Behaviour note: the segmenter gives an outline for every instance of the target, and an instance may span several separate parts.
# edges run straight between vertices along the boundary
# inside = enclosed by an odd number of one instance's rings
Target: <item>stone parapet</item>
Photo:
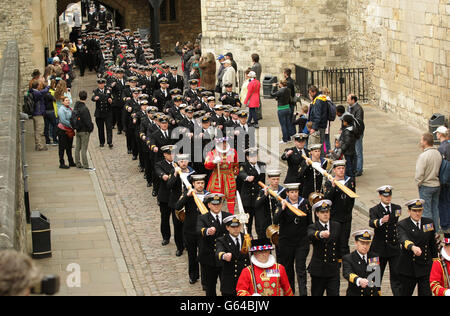
[[[20,89],[19,55],[18,44],[14,41],[9,41],[3,53],[0,68],[0,249],[11,248],[22,250],[26,248],[26,227],[23,206],[21,162],[20,157],[20,139],[18,98]]]

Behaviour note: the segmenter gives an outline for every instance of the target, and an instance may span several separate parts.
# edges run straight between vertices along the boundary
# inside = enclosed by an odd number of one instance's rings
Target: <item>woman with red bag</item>
[[[57,133],[59,142],[59,149],[60,169],[68,169],[71,167],[75,167],[76,165],[74,162],[72,155],[72,150],[73,140],[75,133],[72,127],[70,122],[72,115],[72,110],[70,107],[70,99],[67,97],[62,97],[62,106],[59,108],[58,113],[59,120],[58,129]],[[69,164],[69,166],[65,165],[64,156],[65,151],[66,152]]]

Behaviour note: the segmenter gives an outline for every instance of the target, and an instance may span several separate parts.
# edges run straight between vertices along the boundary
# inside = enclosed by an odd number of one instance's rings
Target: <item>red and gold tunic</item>
[[[239,173],[239,165],[237,153],[235,149],[230,149],[225,153],[220,153],[215,149],[207,154],[205,162],[205,168],[209,170],[213,170],[206,190],[211,193],[219,193],[224,194],[227,201],[228,211],[232,214],[234,214],[236,191],[236,177]],[[214,158],[220,154],[223,160],[219,164],[219,168],[214,162]]]
[[[445,296],[445,291],[450,289],[449,281],[445,275],[441,261],[442,260],[446,265],[447,275],[450,275],[450,261],[442,258],[442,259],[434,261],[430,275],[430,286],[432,293],[436,296]]]
[[[251,270],[254,269],[255,280],[256,282],[257,293],[263,296],[293,296],[293,294],[284,266],[277,263],[268,268],[261,268],[255,265],[249,266],[242,270],[241,274],[238,280],[236,288],[237,296],[252,296],[255,292]]]

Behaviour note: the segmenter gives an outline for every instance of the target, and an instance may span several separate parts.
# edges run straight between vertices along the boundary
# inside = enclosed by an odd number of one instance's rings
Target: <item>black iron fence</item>
[[[313,71],[295,64],[296,78],[296,83],[302,96],[308,98],[308,90],[311,85],[319,87],[319,89],[325,87],[329,89],[331,93],[331,97],[334,102],[346,102],[348,94],[354,94],[362,101],[367,101],[367,94],[365,82],[365,74],[368,68],[330,68],[322,70],[315,70]]]

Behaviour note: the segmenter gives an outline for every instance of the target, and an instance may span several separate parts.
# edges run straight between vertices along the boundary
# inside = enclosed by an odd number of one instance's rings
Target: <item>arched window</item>
[[[160,11],[160,21],[163,22],[175,22],[177,19],[177,0],[164,0],[161,4]]]

